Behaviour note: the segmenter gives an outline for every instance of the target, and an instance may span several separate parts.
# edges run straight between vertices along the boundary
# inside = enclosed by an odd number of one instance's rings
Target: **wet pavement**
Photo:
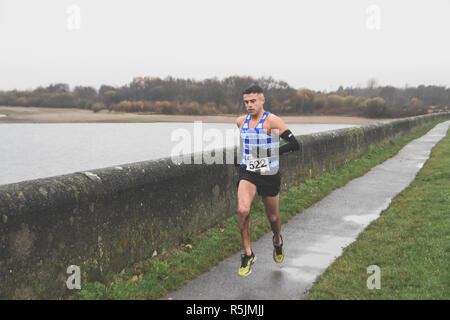
[[[418,172],[429,157],[431,149],[438,141],[444,137],[450,125],[450,120],[437,125],[425,135],[407,144],[396,156],[373,168],[366,174],[351,181],[345,186],[335,190],[323,199],[293,218],[281,227],[286,255],[283,263],[277,265],[272,259],[272,233],[266,234],[251,246],[257,258],[250,275],[244,278],[239,277],[237,273],[240,262],[240,253],[232,256],[223,261],[217,266],[192,281],[181,290],[168,294],[174,299],[225,300],[277,300],[302,299],[317,277],[341,254],[343,249],[354,241],[360,233],[388,207],[392,199],[412,182]]]

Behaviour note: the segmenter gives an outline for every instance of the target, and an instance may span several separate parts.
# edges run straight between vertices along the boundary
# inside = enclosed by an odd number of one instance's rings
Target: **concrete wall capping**
[[[212,165],[202,164],[191,165],[174,163],[171,158],[133,163],[4,185],[0,185],[0,299],[60,298],[72,292],[66,288],[67,266],[78,265],[82,273],[82,282],[100,279],[102,274],[107,271],[119,272],[125,267],[137,261],[152,257],[154,252],[177,245],[188,235],[204,231],[223,219],[235,214],[237,171],[235,166],[223,164]],[[450,112],[399,119],[356,127],[298,136],[301,147],[301,151],[280,157],[283,190],[302,183],[305,179],[338,168],[350,160],[361,156],[371,151],[373,147],[404,136],[428,123],[441,119],[450,119]],[[191,154],[192,163],[199,154]],[[231,153],[237,150],[225,149]]]

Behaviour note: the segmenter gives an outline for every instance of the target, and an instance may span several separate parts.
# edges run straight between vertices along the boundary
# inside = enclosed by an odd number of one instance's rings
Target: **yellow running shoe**
[[[242,277],[248,276],[251,272],[251,265],[256,261],[256,257],[252,250],[252,254],[249,256],[248,256],[245,254],[241,254],[241,266],[238,271],[238,275]]]
[[[283,262],[284,258],[283,240],[280,234],[281,243],[279,244],[277,244],[273,243],[274,247],[273,254],[273,258],[276,263],[280,263]],[[274,241],[274,236],[273,239]]]

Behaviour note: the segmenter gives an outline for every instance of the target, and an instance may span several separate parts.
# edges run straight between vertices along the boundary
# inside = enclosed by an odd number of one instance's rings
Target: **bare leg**
[[[281,242],[280,234],[281,230],[281,222],[279,216],[278,209],[279,211],[279,194],[273,197],[267,196],[263,196],[262,199],[264,205],[265,211],[270,223],[272,231],[274,235],[274,243],[276,244],[280,244]]]
[[[240,230],[244,248],[246,255],[251,255],[251,232],[250,211],[251,205],[256,194],[256,186],[248,181],[246,180],[240,180],[238,190],[238,206],[237,210],[238,216],[238,223]]]

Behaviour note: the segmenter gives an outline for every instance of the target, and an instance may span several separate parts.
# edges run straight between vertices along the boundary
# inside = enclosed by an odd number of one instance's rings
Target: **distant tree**
[[[317,93],[316,95],[315,93],[313,100],[313,104],[312,104],[314,109],[310,111],[315,111],[320,109],[326,106],[327,102],[327,98],[325,94],[321,93]]]
[[[366,106],[367,104],[366,111],[366,115],[371,118],[374,118],[383,117],[387,115],[387,111],[386,104],[384,99],[379,97],[374,97],[376,98],[371,98],[366,101]]]
[[[73,93],[77,96],[84,99],[92,99],[96,97],[97,96],[97,92],[95,88],[87,86],[76,86],[74,89]]]
[[[309,111],[313,109],[312,104],[313,99],[315,94],[314,91],[307,89],[301,89],[303,90],[296,91],[292,98],[291,97],[291,102],[293,105],[293,109],[296,113],[301,112],[305,112]]]
[[[333,94],[332,94],[327,97],[327,107],[332,108],[340,108],[344,106],[344,101],[345,101],[343,97],[339,95]]]
[[[191,115],[199,115],[201,112],[201,108],[198,102],[189,102],[181,105],[180,106],[180,111],[182,114]]]
[[[350,108],[355,109],[357,108],[362,99],[354,96],[347,96],[343,98],[343,105]]]
[[[161,113],[166,114],[176,114],[178,111],[178,107],[175,103],[167,101],[161,101],[159,102],[161,109]]]
[[[410,101],[410,106],[415,109],[423,108],[424,106],[424,104],[420,99],[416,98],[412,98]]]
[[[391,86],[386,86],[381,88],[380,89],[379,96],[385,100],[386,101],[393,101],[395,97],[397,89]]]
[[[106,105],[109,111],[111,111],[111,105],[118,102],[119,98],[118,100],[116,96],[116,91],[114,90],[110,90],[104,93],[104,99],[103,97],[104,102]]]
[[[97,112],[99,112],[101,110],[106,109],[106,108],[105,104],[101,103],[94,103],[92,106],[92,111]]]
[[[106,92],[110,91],[114,91],[116,88],[112,86],[106,85],[101,85],[101,86],[98,93],[101,100],[102,99],[103,99],[106,93]]]
[[[68,84],[62,83],[55,83],[57,84],[52,84],[47,87],[46,91],[50,93],[66,93],[70,91],[70,88]]]
[[[74,96],[78,99],[78,104],[77,106],[81,108],[89,108],[95,101],[97,97],[97,92],[95,88],[91,87],[80,86],[76,86],[73,91]]]
[[[340,96],[344,96],[344,97],[348,95],[348,92],[342,87],[344,86],[339,86],[338,90],[337,90],[336,94]]]
[[[376,87],[374,86],[376,86],[378,82],[376,78],[371,78],[367,80],[367,88],[372,89]]]

